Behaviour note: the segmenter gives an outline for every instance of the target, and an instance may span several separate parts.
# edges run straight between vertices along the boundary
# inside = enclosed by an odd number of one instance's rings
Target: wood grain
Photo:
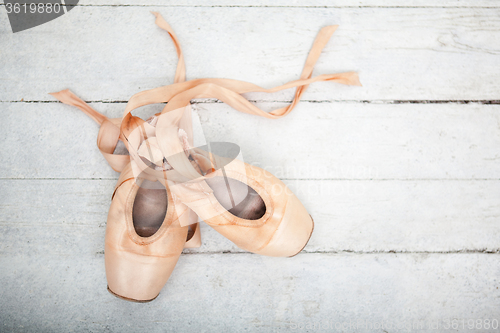
[[[500,252],[500,245],[498,220],[500,216],[500,181],[359,181],[298,180],[285,182],[300,199],[315,220],[315,230],[305,251],[311,252]],[[0,224],[1,253],[30,253],[34,251],[56,254],[100,253],[104,250],[104,234],[108,209],[115,180],[1,180],[0,212],[2,217]],[[200,249],[186,251],[206,253],[243,252],[208,226],[202,225],[203,245]]]
[[[330,83],[314,84],[304,96],[306,100],[390,101],[395,100],[498,100],[500,69],[497,65],[500,41],[500,8],[313,8],[221,7],[172,7],[162,11],[160,6],[160,11],[178,34],[185,53],[188,79],[206,77],[221,77],[245,80],[267,87],[278,85],[298,78],[314,37],[322,26],[336,24],[341,25],[324,50],[315,69],[316,74],[349,71],[359,71],[363,87],[347,87]],[[142,90],[172,83],[176,61],[175,50],[166,33],[154,25],[154,17],[148,12],[156,7],[126,6],[79,6],[66,15],[39,27],[13,35],[7,25],[0,26],[0,49],[13,51],[0,53],[0,101],[53,101],[49,93],[69,88],[88,101],[127,101],[133,94]],[[252,100],[285,101],[293,96],[291,91],[271,95],[251,94]],[[6,12],[1,11],[2,21],[7,22]]]
[[[466,8],[475,7],[499,7],[498,1],[492,0],[415,0],[409,1],[387,0],[289,0],[267,0],[214,0],[209,3],[199,0],[183,0],[179,1],[165,0],[143,0],[139,1],[129,0],[109,0],[103,1],[87,0],[79,1],[79,5],[88,6],[152,6],[173,7],[177,6],[190,7],[289,7],[321,7],[325,8],[332,7],[399,7],[403,8],[408,7],[412,8],[419,7],[462,7]]]
[[[500,144],[500,107],[471,104],[386,105],[349,103],[309,103],[303,102],[285,119],[270,120],[240,113],[223,104],[195,104],[204,138],[210,141],[227,141],[240,145],[244,161],[264,168],[282,179],[345,179],[349,180],[390,179],[500,179],[499,153],[497,148]],[[108,166],[96,146],[98,125],[77,109],[60,103],[1,103],[0,112],[2,119],[0,137],[5,146],[0,152],[0,178],[117,178],[117,174]],[[93,107],[111,117],[120,117],[125,104],[94,103]],[[161,104],[137,112],[143,117],[161,111]],[[283,105],[274,103],[258,103],[261,108],[268,110]]]
[[[265,257],[249,254],[183,255],[168,283],[155,301],[145,304],[128,303],[118,299],[106,292],[106,282],[102,255],[98,256],[85,254],[66,257],[58,255],[19,255],[0,256],[0,277],[2,301],[0,307],[2,331],[145,331],[154,332],[177,331],[246,331],[259,332],[288,331],[300,325],[305,328],[296,331],[306,331],[305,325],[332,325],[335,332],[335,323],[372,324],[410,325],[411,330],[421,324],[439,325],[436,329],[425,326],[420,331],[446,332],[446,320],[470,320],[498,319],[500,292],[497,288],[500,265],[497,255],[479,254],[305,254],[290,259]],[[374,332],[373,326],[354,327],[344,331]]]

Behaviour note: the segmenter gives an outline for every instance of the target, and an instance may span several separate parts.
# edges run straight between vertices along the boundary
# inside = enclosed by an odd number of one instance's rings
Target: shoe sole
[[[302,249],[295,254],[291,256],[289,256],[289,258],[293,257],[300,253],[307,245],[311,237],[314,230],[314,220],[311,215],[310,215],[312,222],[312,229],[308,239],[306,243],[302,248]]]
[[[107,288],[108,292],[112,294],[114,296],[120,299],[127,301],[139,303],[145,303],[150,302],[157,298],[158,296],[158,295],[153,298],[149,300],[138,300],[122,296],[117,294],[110,289],[108,285]]]

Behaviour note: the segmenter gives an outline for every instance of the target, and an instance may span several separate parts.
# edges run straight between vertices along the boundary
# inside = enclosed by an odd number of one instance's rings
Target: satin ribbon
[[[177,134],[179,122],[185,107],[195,98],[216,98],[231,106],[238,111],[272,119],[277,119],[287,115],[295,108],[309,84],[321,81],[330,81],[348,85],[361,85],[357,73],[349,72],[334,74],[325,74],[312,77],[312,71],[323,49],[338,26],[327,26],[321,29],[314,41],[299,79],[273,88],[267,89],[248,82],[230,79],[214,78],[197,79],[186,81],[185,65],[183,53],[178,39],[174,31],[158,12],[152,12],[156,18],[155,23],[161,28],[168,32],[176,48],[178,59],[174,82],[173,84],[137,93],[130,98],[125,108],[123,117],[110,119],[95,110],[68,89],[50,94],[65,104],[76,106],[101,125],[98,137],[97,144],[99,149],[112,168],[116,171],[121,172],[130,160],[129,156],[112,154],[118,140],[122,140],[140,169],[156,177],[158,173],[153,171],[142,161],[137,152],[141,141],[131,144],[129,139],[130,133],[138,129],[145,136],[144,121],[130,113],[134,110],[145,105],[160,103],[167,103],[161,113],[156,130],[157,139],[163,154],[174,169],[184,176],[191,177],[200,176],[199,172],[195,170],[186,156],[177,153],[182,152],[182,146]],[[270,112],[266,112],[249,102],[242,94],[252,92],[262,92],[271,93],[295,87],[296,89],[293,100],[288,106],[274,110]],[[162,116],[169,112],[174,112],[168,117]]]

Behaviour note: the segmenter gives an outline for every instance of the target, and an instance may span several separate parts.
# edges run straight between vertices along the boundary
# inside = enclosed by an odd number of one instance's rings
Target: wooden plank
[[[289,331],[293,328],[304,332],[306,325],[332,325],[331,331],[335,331],[335,324],[346,324],[344,331],[373,332],[383,323],[388,331],[420,331],[450,332],[446,327],[453,319],[467,326],[468,319],[478,320],[484,325],[486,319],[497,319],[500,306],[500,292],[497,287],[500,270],[498,255],[476,254],[384,254],[356,255],[306,254],[291,258],[271,258],[248,254],[182,255],[172,277],[154,302],[139,305],[115,298],[107,292],[103,256],[83,255],[66,257],[59,255],[52,256],[41,253],[33,256],[11,255],[0,257],[1,302],[0,307],[2,331],[103,331],[133,332],[142,331],[154,332],[175,331],[190,332],[213,331],[250,331],[254,332]],[[389,324],[402,325],[401,329],[390,329]],[[466,327],[455,330],[460,332],[473,331]]]
[[[292,179],[500,179],[500,169],[498,149],[500,145],[500,106],[444,104],[423,104],[387,105],[351,103],[302,103],[288,116],[279,120],[270,120],[236,112],[225,104],[195,104],[206,139],[210,141],[229,141],[240,145],[245,162],[265,168],[280,178]],[[118,178],[95,147],[98,125],[77,109],[60,103],[1,103],[0,110],[2,119],[0,137],[4,144],[0,154],[0,178]],[[93,107],[111,117],[120,117],[125,104],[113,104],[94,103]],[[161,104],[138,113],[144,117],[161,110]],[[258,103],[263,109],[268,110],[283,105],[274,103]]]
[[[315,70],[316,74],[346,71],[359,71],[364,87],[347,87],[330,83],[314,84],[303,98],[311,100],[498,100],[500,73],[498,61],[500,38],[500,16],[497,8],[361,8],[169,7],[161,12],[177,32],[184,48],[189,78],[222,77],[244,80],[270,87],[298,78],[312,41],[321,27],[330,24],[341,24],[321,56]],[[6,23],[0,27],[0,49],[5,51],[0,53],[0,101],[53,101],[48,93],[70,87],[86,100],[99,101],[125,101],[136,92],[172,83],[176,61],[175,51],[165,32],[156,27],[148,6],[79,6],[68,14],[36,28],[13,35]],[[292,91],[271,95],[253,94],[255,100],[290,100]],[[3,21],[7,22],[6,12],[2,11]]]
[[[250,163],[265,168],[280,178],[293,179],[491,179],[500,179],[500,166],[497,162],[498,156],[496,147],[500,144],[500,109],[496,106],[443,104],[431,105],[387,105],[344,103],[301,103],[290,115],[278,120],[270,120],[239,113],[222,104],[200,104],[196,106],[205,135],[209,141],[228,141],[236,143],[242,147],[243,158]],[[261,107],[266,110],[277,108],[275,104],[261,103]]]
[[[98,2],[94,0],[84,0],[79,2],[79,5],[90,6],[107,6],[105,5],[118,6],[122,5],[129,6],[149,6],[172,7],[180,6],[199,7],[279,7],[321,7],[325,8],[332,7],[399,7],[403,8],[408,7],[414,8],[421,7],[499,7],[498,1],[493,0],[438,0],[415,0],[402,2],[397,0],[298,0],[277,0],[269,1],[261,0],[257,1],[253,0],[215,0],[208,3],[198,0],[184,0],[180,1],[158,0],[141,0],[140,2],[132,0],[108,0]]]
[[[353,181],[303,180],[285,182],[303,203],[315,220],[315,230],[305,252],[461,252],[465,251],[500,252],[500,223],[500,181]],[[104,232],[112,192],[115,184],[115,180],[1,180],[0,208],[2,217],[0,223],[0,252],[13,254],[40,251],[44,253],[75,255],[82,252],[96,254],[104,250]],[[203,245],[200,249],[186,251],[200,253],[242,252],[237,247],[204,224],[202,231]]]

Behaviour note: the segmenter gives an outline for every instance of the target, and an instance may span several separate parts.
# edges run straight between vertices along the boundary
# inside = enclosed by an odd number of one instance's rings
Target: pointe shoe
[[[105,240],[105,265],[109,291],[114,295],[125,300],[139,302],[147,302],[155,299],[167,281],[174,269],[188,236],[189,226],[181,227],[189,218],[190,210],[185,206],[174,203],[171,194],[158,182],[151,182],[147,176],[143,178],[133,174],[133,160],[122,172],[115,188],[108,216]]]
[[[147,302],[155,299],[170,276],[181,253],[184,248],[200,247],[201,243],[199,224],[195,223],[198,217],[185,206],[173,203],[170,193],[158,183],[153,183],[147,178],[142,178],[140,173],[134,175],[132,171],[133,164],[124,144],[121,144],[122,154],[117,154],[121,140],[119,127],[122,119],[109,119],[92,108],[68,90],[51,94],[64,103],[76,106],[101,125],[98,136],[97,144],[100,151],[114,170],[121,173],[113,194],[107,222],[105,241],[105,265],[109,291],[114,295],[125,300],[139,302]],[[189,131],[190,115],[187,112],[182,124]],[[134,117],[134,123],[139,127],[144,125],[144,120]]]
[[[77,107],[100,125],[97,141],[98,148],[113,170],[121,173],[130,160],[126,146],[120,133],[122,118],[108,118],[95,110],[69,90],[67,89],[54,93],[49,93],[54,97],[63,103]],[[183,83],[186,79],[186,74],[185,63],[182,50],[178,39],[175,33],[157,12],[150,12],[157,17],[155,22],[158,26],[167,32],[172,40],[176,49],[178,57],[178,61],[174,79],[174,83]],[[197,248],[201,246],[201,233],[198,221],[198,217],[191,211],[189,215],[190,226],[188,235],[188,239],[184,246],[186,248]],[[185,115],[180,126],[185,130],[188,135],[188,139],[192,146],[192,126],[191,113]],[[145,121],[137,117],[132,117],[127,124],[133,123],[139,127]]]
[[[170,190],[175,198],[192,209],[201,219],[240,248],[257,254],[280,257],[289,257],[298,254],[307,244],[312,234],[314,227],[313,219],[302,204],[290,189],[281,181],[266,170],[235,160],[231,161],[199,148],[193,150],[192,157],[202,169],[204,176],[185,182],[180,183],[170,180],[168,182]]]

